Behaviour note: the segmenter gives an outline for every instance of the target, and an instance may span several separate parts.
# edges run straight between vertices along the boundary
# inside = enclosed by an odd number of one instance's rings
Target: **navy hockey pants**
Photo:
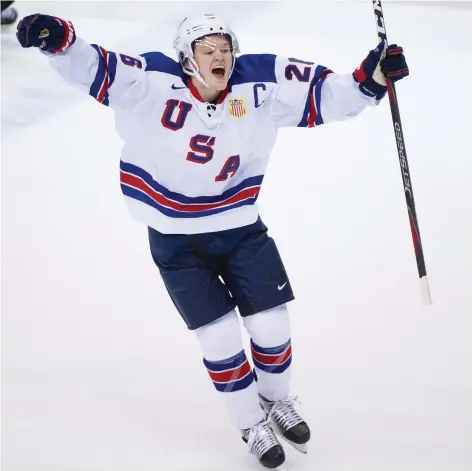
[[[248,316],[278,306],[294,299],[289,280],[274,240],[268,236],[266,227],[259,218],[254,224],[229,230],[193,235],[163,234],[149,227],[149,238],[151,253],[173,302],[189,329],[193,330],[212,322],[238,307],[241,316]]]

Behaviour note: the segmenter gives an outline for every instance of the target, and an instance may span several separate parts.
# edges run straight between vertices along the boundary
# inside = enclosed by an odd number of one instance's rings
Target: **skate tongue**
[[[255,456],[260,456],[266,452],[266,451],[278,443],[273,432],[271,428],[268,420],[264,420],[253,427],[249,430],[248,438],[248,446],[251,453],[257,455]]]

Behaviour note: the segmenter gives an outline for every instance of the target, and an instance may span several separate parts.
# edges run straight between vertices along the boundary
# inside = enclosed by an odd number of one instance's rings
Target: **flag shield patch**
[[[229,107],[230,115],[236,118],[241,118],[247,114],[247,111],[244,104],[244,99],[229,99]]]

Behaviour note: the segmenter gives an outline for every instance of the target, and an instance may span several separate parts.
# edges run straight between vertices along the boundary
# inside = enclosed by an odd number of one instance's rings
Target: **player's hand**
[[[76,37],[73,25],[69,22],[53,16],[41,14],[33,14],[25,17],[18,23],[16,36],[22,47],[26,48],[33,47],[37,47],[44,51],[52,53],[63,52],[75,42]]]
[[[354,80],[359,83],[359,88],[366,96],[375,97],[379,100],[384,97],[387,90],[386,79],[394,82],[403,78],[409,75],[409,71],[403,51],[402,47],[392,44],[385,50],[385,43],[381,42],[375,49],[370,51],[368,55],[357,69],[353,73]]]

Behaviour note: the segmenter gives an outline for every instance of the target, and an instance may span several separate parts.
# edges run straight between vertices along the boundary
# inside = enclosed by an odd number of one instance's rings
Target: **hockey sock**
[[[232,310],[230,313],[214,322],[195,330],[204,358],[204,364],[216,389],[220,393],[235,424],[240,430],[249,428],[253,426],[264,418],[264,413],[259,403],[258,392],[250,366],[243,348],[240,326],[236,312]]]
[[[289,394],[291,371],[290,367],[292,358],[290,321],[287,306],[283,305],[244,318],[244,324],[251,337],[251,352],[258,380],[257,385],[259,393],[269,400],[273,401],[286,398]]]

